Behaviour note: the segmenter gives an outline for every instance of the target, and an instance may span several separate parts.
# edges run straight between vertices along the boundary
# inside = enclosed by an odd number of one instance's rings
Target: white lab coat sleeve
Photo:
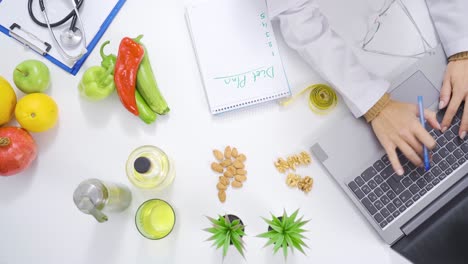
[[[426,0],[431,15],[441,41],[447,56],[449,57],[460,52],[468,51],[468,0]]]
[[[286,42],[291,48],[295,50],[327,81],[339,92],[346,102],[352,113],[357,117],[364,115],[383,95],[387,91],[389,86],[388,82],[372,74],[361,65],[349,46],[347,46],[343,39],[339,36],[331,29],[327,20],[320,11],[314,0],[268,0],[269,14],[273,20],[279,20],[281,31]]]

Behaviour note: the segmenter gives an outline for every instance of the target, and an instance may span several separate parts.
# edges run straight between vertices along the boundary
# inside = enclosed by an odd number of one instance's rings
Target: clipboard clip
[[[40,54],[44,56],[48,54],[52,47],[51,44],[48,43],[40,39],[35,35],[26,30],[21,28],[21,26],[16,23],[13,23],[10,27],[9,33],[11,37],[15,39],[26,47],[31,49]],[[15,32],[13,31],[16,29],[22,32],[27,36],[33,40],[38,42],[44,45],[44,48],[41,48],[34,44],[30,41],[27,40],[22,36]]]

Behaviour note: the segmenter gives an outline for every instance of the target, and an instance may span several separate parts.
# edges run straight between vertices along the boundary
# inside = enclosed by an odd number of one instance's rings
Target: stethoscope
[[[87,51],[86,46],[86,40],[84,28],[79,12],[84,0],[71,0],[73,6],[73,10],[65,17],[61,20],[54,23],[50,23],[47,11],[44,4],[44,0],[39,0],[39,5],[45,21],[45,23],[39,21],[35,16],[32,10],[32,4],[33,0],[28,0],[28,11],[30,16],[34,23],[42,27],[47,27],[50,32],[62,55],[67,59],[72,61],[76,61],[80,59]],[[71,17],[72,19],[70,27],[65,29],[60,35],[60,42],[57,38],[53,30],[54,27],[60,26],[70,20]],[[83,48],[78,55],[71,55],[66,51],[64,47],[69,48],[75,48],[79,46],[81,44]],[[77,20],[80,24],[81,30],[76,27]]]

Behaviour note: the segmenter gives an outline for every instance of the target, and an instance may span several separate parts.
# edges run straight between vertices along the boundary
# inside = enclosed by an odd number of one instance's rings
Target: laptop
[[[452,243],[464,241],[464,246],[468,245],[468,179],[466,175],[468,171],[468,139],[465,143],[457,136],[463,110],[459,110],[449,130],[443,134],[427,126],[427,130],[436,140],[438,145],[432,153],[432,167],[427,173],[423,168],[417,168],[400,153],[399,158],[406,174],[402,177],[395,174],[388,158],[369,125],[362,118],[356,119],[350,112],[318,139],[311,149],[315,157],[324,167],[386,243],[394,249],[415,263],[468,263],[468,256],[461,257],[452,251],[458,246],[446,246]],[[389,91],[394,99],[404,102],[416,103],[418,94],[424,97],[424,107],[436,111],[438,104],[438,100],[447,62],[445,54],[440,44],[434,51],[422,58],[393,81]],[[444,228],[448,230],[445,235],[450,236],[445,240],[441,240]],[[462,224],[466,229],[458,229],[453,223]],[[444,112],[437,112],[438,120],[442,120]],[[442,247],[447,248],[445,252],[439,252]],[[465,254],[467,250],[459,250]]]

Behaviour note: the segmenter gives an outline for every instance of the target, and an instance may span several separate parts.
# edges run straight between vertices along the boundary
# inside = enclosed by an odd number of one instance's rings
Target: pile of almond
[[[282,158],[278,158],[274,164],[279,172],[285,174],[290,170],[295,171],[297,166],[307,166],[312,162],[310,155],[304,151],[299,154],[290,156],[286,158],[286,160]],[[286,183],[289,187],[293,188],[297,188],[305,193],[310,192],[313,186],[313,179],[308,176],[303,177],[297,174],[293,173],[289,173],[286,179]]]
[[[247,172],[245,168],[244,162],[246,161],[246,156],[238,152],[239,151],[235,148],[228,146],[224,149],[224,153],[217,149],[213,150],[213,154],[216,160],[216,162],[211,163],[211,169],[216,172],[220,174],[218,184],[217,182],[218,196],[219,199],[223,204],[226,200],[226,190],[230,185],[234,188],[241,188],[243,184],[247,179]]]

